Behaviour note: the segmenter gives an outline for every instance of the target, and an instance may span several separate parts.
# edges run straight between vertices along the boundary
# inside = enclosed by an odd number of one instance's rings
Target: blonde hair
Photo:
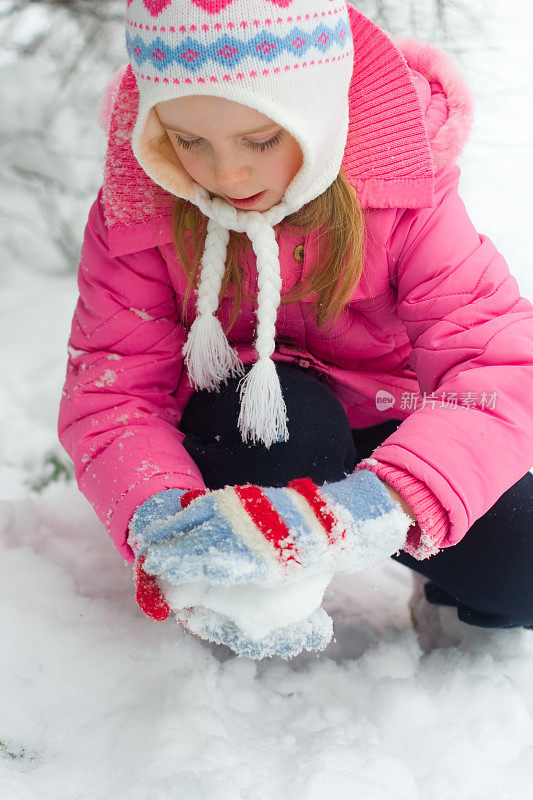
[[[293,227],[304,233],[319,231],[316,260],[308,277],[304,282],[281,296],[281,306],[298,301],[316,292],[315,309],[317,325],[322,326],[329,322],[334,325],[342,310],[357,287],[362,275],[364,260],[365,223],[363,211],[354,188],[349,184],[341,168],[338,176],[325,192],[298,211],[284,219],[277,228],[281,231],[281,226]],[[191,291],[197,286],[206,233],[206,219],[203,214],[196,231],[191,231],[192,251],[186,252],[184,232],[186,213],[198,208],[182,198],[174,197],[173,210],[173,238],[176,251],[188,277],[188,283],[182,309],[183,319]],[[241,307],[243,271],[238,259],[251,245],[246,234],[230,231],[224,277],[218,301],[224,297],[228,282],[234,286],[234,297],[231,320],[224,333],[229,333],[237,318]]]

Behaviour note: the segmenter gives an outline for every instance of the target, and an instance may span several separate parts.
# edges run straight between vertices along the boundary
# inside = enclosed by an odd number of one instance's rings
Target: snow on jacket
[[[399,491],[417,514],[405,550],[420,560],[460,541],[470,528],[533,464],[533,305],[520,295],[518,285],[491,240],[477,233],[458,194],[459,170],[456,163],[471,122],[471,99],[451,60],[436,48],[411,40],[396,45],[368,19],[349,8],[356,53],[350,96],[350,127],[342,169],[362,200],[367,228],[367,252],[362,280],[331,332],[316,326],[312,297],[279,308],[274,358],[310,367],[332,389],[344,407],[352,428],[362,428],[397,418],[403,422],[358,468],[370,468]],[[185,449],[179,423],[192,391],[181,353],[196,308],[191,297],[184,325],[178,315],[187,281],[172,244],[170,196],[146,176],[132,154],[130,139],[139,98],[131,68],[123,67],[111,83],[99,113],[109,136],[104,183],[89,213],[79,268],[79,297],[71,329],[68,366],[59,415],[59,439],[74,462],[77,482],[127,562],[135,560],[127,539],[129,521],[137,507],[155,493],[168,488],[203,488],[201,473]],[[306,236],[281,223],[278,234],[284,293],[307,275],[313,266],[319,231]],[[228,337],[244,364],[254,361],[255,306],[244,296],[241,312]],[[244,288],[254,296],[258,290],[254,256],[251,250],[243,261]],[[231,285],[217,312],[224,327],[229,322],[233,291]],[[195,210],[190,218],[192,227],[200,221]]]

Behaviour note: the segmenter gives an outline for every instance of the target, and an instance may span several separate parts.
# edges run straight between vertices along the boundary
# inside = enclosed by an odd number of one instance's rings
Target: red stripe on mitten
[[[136,600],[138,605],[145,614],[157,621],[162,621],[166,620],[170,613],[170,609],[162,593],[157,584],[155,576],[150,576],[144,571],[143,566],[146,557],[141,555],[135,565]]]
[[[331,545],[340,538],[343,539],[346,532],[344,529],[340,535],[335,531],[337,520],[328,508],[326,502],[321,496],[316,485],[310,478],[293,479],[288,485],[288,487],[298,492],[308,503],[326,532]]]
[[[187,507],[192,501],[198,497],[206,494],[208,490],[202,489],[193,489],[189,490],[183,494],[180,501],[183,509]]]
[[[259,487],[251,485],[233,487],[244,508],[265,539],[270,542],[277,551],[279,556],[284,562],[293,561],[300,563],[298,550],[291,538],[287,525],[267,496]]]

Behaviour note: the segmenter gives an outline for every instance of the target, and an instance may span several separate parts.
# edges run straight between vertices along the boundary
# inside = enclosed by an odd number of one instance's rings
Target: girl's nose
[[[248,180],[250,173],[250,169],[237,158],[226,158],[224,159],[219,159],[215,162],[214,171],[214,178],[220,188],[224,190],[231,197],[231,191]]]

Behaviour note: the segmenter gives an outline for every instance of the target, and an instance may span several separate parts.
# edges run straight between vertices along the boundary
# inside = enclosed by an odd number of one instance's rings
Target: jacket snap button
[[[294,253],[293,253],[295,260],[296,260],[300,263],[304,262],[305,251],[304,246],[301,244],[294,249]]]
[[[190,209],[185,212],[184,217],[184,223],[185,227],[189,230],[194,230],[198,227],[199,221],[198,213]]]
[[[309,361],[304,359],[300,359],[298,362],[298,364],[302,367],[307,368],[310,366],[310,362]]]

